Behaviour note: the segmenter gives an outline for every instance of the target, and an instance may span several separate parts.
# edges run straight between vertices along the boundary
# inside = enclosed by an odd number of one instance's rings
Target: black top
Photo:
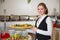
[[[44,31],[48,31],[47,28],[46,20],[48,16],[46,16],[39,25],[38,27],[37,26],[37,22],[39,18],[36,20],[35,27],[36,27],[39,29]],[[36,38],[39,40],[46,40],[50,39],[50,36],[37,33],[36,34]]]

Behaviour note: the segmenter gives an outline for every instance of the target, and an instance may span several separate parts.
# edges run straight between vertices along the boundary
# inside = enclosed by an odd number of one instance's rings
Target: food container
[[[8,32],[10,35],[11,37],[15,32],[15,30],[8,30]]]
[[[22,36],[28,36],[28,32],[26,31],[22,31],[21,34],[22,32]]]
[[[17,31],[14,33],[20,34],[21,36],[22,32],[23,31]]]

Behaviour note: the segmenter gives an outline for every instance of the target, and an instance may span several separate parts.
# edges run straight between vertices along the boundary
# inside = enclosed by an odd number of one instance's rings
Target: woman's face
[[[38,11],[40,15],[46,14],[45,13],[46,9],[41,5],[39,6],[38,7]]]

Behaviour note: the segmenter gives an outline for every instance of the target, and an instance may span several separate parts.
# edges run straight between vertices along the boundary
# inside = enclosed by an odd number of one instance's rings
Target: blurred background
[[[44,2],[48,8],[48,16],[50,16],[52,20],[52,23],[53,23],[53,34],[52,34],[52,37],[51,40],[60,40],[60,5],[59,5],[60,4],[60,0],[0,0],[0,33],[1,33],[1,31],[3,31],[2,34],[4,32],[7,32],[3,30],[15,30],[15,31],[21,31],[20,29],[12,28],[9,27],[10,25],[15,25],[15,24],[30,24],[30,25],[35,25],[35,21],[36,19],[39,15],[38,15],[37,6],[40,2]],[[30,36],[31,40],[33,40],[32,37],[34,38],[35,37],[35,35],[33,35],[35,33],[31,29],[26,29],[28,33],[31,37]],[[0,38],[2,38],[0,37]],[[24,30],[25,31],[25,30]],[[33,35],[33,36],[32,35]]]

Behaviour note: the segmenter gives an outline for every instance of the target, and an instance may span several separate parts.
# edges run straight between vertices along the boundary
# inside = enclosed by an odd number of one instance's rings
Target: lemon
[[[15,33],[14,36],[16,38],[20,36],[19,34]]]

